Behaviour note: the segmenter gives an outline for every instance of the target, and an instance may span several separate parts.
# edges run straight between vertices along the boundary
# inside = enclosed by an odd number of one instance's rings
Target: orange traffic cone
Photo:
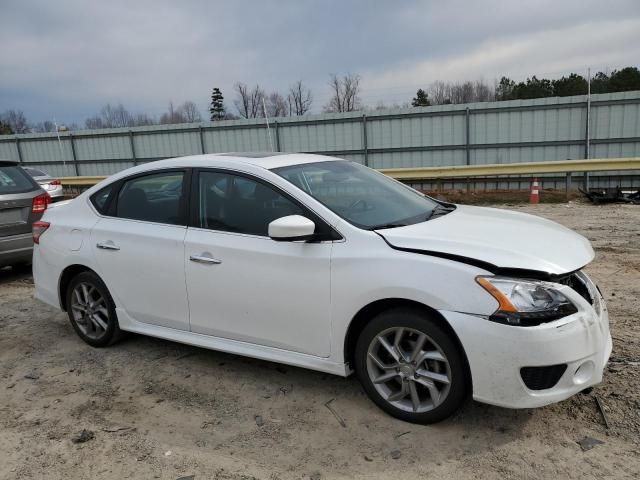
[[[539,190],[539,186],[537,178],[534,178],[532,184],[530,193],[529,202],[532,204],[538,204],[540,199]]]

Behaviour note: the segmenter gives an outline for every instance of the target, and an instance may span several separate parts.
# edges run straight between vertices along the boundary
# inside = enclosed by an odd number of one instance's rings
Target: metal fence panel
[[[107,175],[136,164],[177,156],[221,152],[279,151],[324,153],[350,159],[378,168],[419,167],[562,160],[584,158],[586,150],[587,104],[585,96],[494,102],[316,115],[272,119],[269,132],[263,119],[244,120],[84,131],[56,134],[30,134],[0,137],[0,158],[39,166],[54,175]],[[590,158],[630,157],[640,155],[640,91],[592,95]]]

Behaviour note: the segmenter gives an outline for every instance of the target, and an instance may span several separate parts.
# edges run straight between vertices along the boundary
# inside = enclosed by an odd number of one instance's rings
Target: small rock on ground
[[[79,443],[84,443],[94,438],[94,432],[84,429],[81,432],[76,435],[71,439],[72,443],[78,444]]]

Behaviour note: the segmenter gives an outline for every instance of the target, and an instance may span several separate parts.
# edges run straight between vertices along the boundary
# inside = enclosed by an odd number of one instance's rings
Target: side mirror
[[[314,222],[303,216],[297,215],[291,215],[289,216],[281,217],[269,223],[268,228],[268,234],[273,240],[280,241],[293,241],[308,240],[314,237],[315,227]]]

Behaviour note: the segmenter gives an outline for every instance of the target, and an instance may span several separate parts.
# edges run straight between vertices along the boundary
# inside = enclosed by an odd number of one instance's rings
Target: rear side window
[[[137,177],[124,182],[118,194],[115,216],[125,218],[159,223],[180,225],[184,224],[183,205],[183,184],[184,172],[164,172]]]
[[[17,166],[0,166],[0,194],[9,194],[33,191],[36,187],[33,181],[21,167]]]
[[[107,213],[108,206],[111,195],[114,189],[114,184],[112,184],[100,190],[91,196],[91,201],[94,206],[99,213],[103,215]]]

